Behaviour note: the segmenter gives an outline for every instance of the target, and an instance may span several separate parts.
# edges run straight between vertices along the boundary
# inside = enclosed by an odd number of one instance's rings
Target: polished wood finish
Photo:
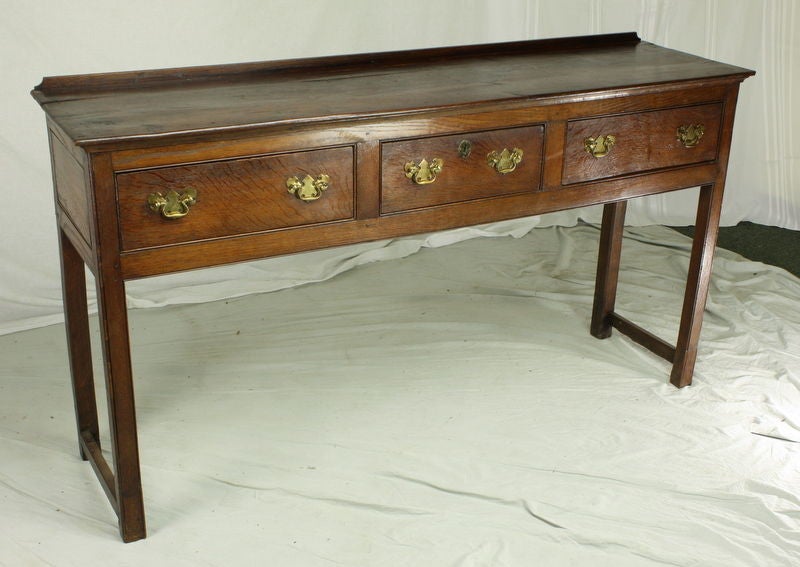
[[[91,185],[94,190],[94,205],[96,213],[96,239],[98,243],[96,283],[101,342],[103,356],[113,462],[115,467],[113,492],[122,540],[128,542],[142,539],[146,535],[143,498],[140,475],[138,443],[124,278],[121,273],[119,261],[120,241],[113,170],[109,153],[99,152],[91,156]],[[104,474],[103,481],[108,481]]]
[[[605,204],[591,333],[605,339],[614,328],[673,363],[671,383],[683,387],[691,382],[713,255],[739,83],[753,72],[640,42],[636,34],[611,35],[208,67],[46,78],[32,93],[47,113],[60,239],[66,320],[81,455],[90,461],[119,518],[120,533],[126,542],[146,536],[125,295],[126,280],[222,264],[507,219],[596,204]],[[631,198],[701,186],[696,232],[677,342],[674,347],[614,312],[626,202]],[[107,463],[100,448],[86,313],[84,263],[96,276],[113,460]],[[148,207],[148,194],[196,189],[198,198],[185,217],[166,219]],[[303,202],[286,190],[287,177],[329,175],[331,184],[317,201]],[[429,185],[416,185],[404,174],[405,163],[443,158],[444,170]],[[523,149],[523,159],[512,172],[500,173],[487,164],[488,152]],[[617,147],[599,159],[585,153],[584,138],[608,134],[617,135]],[[687,148],[677,142],[676,127],[703,122],[706,132],[700,145]],[[462,140],[470,141],[470,154],[458,151]]]
[[[544,126],[534,126],[483,132],[463,132],[456,135],[420,138],[382,143],[381,213],[384,214],[476,199],[539,190]],[[410,160],[416,163],[423,159],[430,161],[435,158],[443,159],[443,169],[432,184],[423,186],[417,185],[404,174],[404,164]],[[505,149],[512,151],[515,147],[523,151],[522,160],[511,173],[500,174],[488,164],[487,157],[491,151],[501,152]],[[463,141],[469,146],[468,155],[461,156],[459,149]]]
[[[86,172],[82,164],[76,161],[59,138],[51,135],[51,145],[54,185],[59,208],[83,241],[78,244],[86,249],[90,249],[92,245],[91,228],[91,208],[85,186],[85,180]]]
[[[723,189],[722,182],[718,185],[708,185],[701,187],[688,277],[673,365],[670,377],[671,383],[677,387],[683,387],[691,384],[703,314],[711,275],[711,266],[718,233],[718,226],[721,209]]]
[[[118,174],[116,178],[122,246],[124,251],[192,241],[238,235],[317,223],[347,220],[354,218],[354,152],[352,146],[320,150],[302,151],[260,157],[217,161],[182,166],[157,168]],[[197,202],[184,218],[168,219],[147,207],[148,195],[155,192],[163,193],[171,189],[180,192],[193,187],[197,192]],[[314,178],[324,173],[330,177],[329,186],[315,202],[304,202],[288,191],[286,181],[293,176],[302,179],[307,175]]]
[[[466,110],[504,102],[525,106],[533,98],[572,101],[581,93],[600,93],[622,88],[659,90],[667,83],[747,77],[748,70],[719,63],[710,64],[704,59],[639,41],[635,34],[613,34],[604,36],[442,49],[205,68],[138,72],[87,76],[45,78],[34,94],[77,145],[117,144],[123,140],[156,141],[168,136],[234,130],[239,133],[268,126],[292,125],[426,113],[455,108]],[[579,49],[584,56],[574,56]]]
[[[611,313],[609,318],[612,326],[636,342],[669,362],[673,362],[675,357],[675,347],[648,331],[633,323],[629,320],[616,313]]]
[[[567,127],[563,181],[568,184],[605,178],[630,173],[715,160],[718,152],[718,143],[722,108],[720,104],[696,106],[623,115],[570,121]],[[608,134],[614,135],[617,141],[608,154],[602,157],[594,157],[584,149],[584,139]],[[685,147],[677,139],[676,131],[680,125],[704,124],[705,133],[697,146]]]
[[[93,373],[87,303],[85,265],[82,259],[63,230],[59,230],[59,240],[63,287],[62,285],[68,351],[79,440],[85,431],[95,439],[99,439],[99,427]],[[88,459],[86,452],[81,447],[81,455],[84,460]]]
[[[622,240],[627,201],[618,201],[604,205],[600,239],[592,317],[590,325],[590,333],[597,338],[606,338],[611,335],[612,323],[612,316],[614,312],[621,256]]]

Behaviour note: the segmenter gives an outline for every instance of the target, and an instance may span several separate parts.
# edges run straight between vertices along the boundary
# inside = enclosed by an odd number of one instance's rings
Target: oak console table
[[[672,363],[671,382],[681,388],[691,382],[716,239],[739,84],[754,72],[641,42],[635,33],[230,65],[45,78],[31,93],[46,111],[60,240],[66,325],[81,456],[90,461],[116,513],[124,542],[146,537],[125,295],[125,280],[316,249],[482,223],[604,203],[591,334],[606,339],[613,327]],[[701,186],[694,239],[678,337],[674,346],[615,313],[614,306],[626,202],[629,198]],[[113,461],[108,463],[101,452],[88,326],[84,264],[96,277]]]

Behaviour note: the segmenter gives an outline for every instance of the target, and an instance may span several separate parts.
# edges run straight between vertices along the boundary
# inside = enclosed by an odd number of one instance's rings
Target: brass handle
[[[682,125],[677,128],[677,140],[687,148],[698,145],[704,133],[704,124],[690,124],[688,125]]]
[[[318,175],[316,179],[307,174],[302,180],[294,176],[287,179],[286,184],[289,192],[304,202],[308,202],[316,200],[320,198],[323,191],[327,190],[330,184],[330,179],[328,175],[324,174]]]
[[[169,190],[164,196],[159,192],[151,193],[148,197],[147,202],[150,209],[156,212],[160,212],[162,217],[168,219],[174,219],[186,216],[189,212],[190,206],[195,204],[197,200],[197,191],[193,188],[187,188],[183,193],[179,193],[173,190]]]
[[[519,148],[514,148],[511,152],[505,147],[502,152],[492,151],[487,155],[487,162],[489,166],[494,168],[499,174],[506,174],[514,171],[516,167],[523,159],[523,150]]]
[[[616,137],[613,135],[608,135],[595,137],[589,137],[584,140],[584,149],[595,158],[600,158],[605,156],[609,153],[616,142]]]
[[[413,162],[407,162],[404,166],[405,176],[413,181],[415,184],[422,185],[433,183],[436,179],[437,174],[441,172],[443,168],[443,160],[440,158],[435,158],[429,163],[425,158],[417,164]]]

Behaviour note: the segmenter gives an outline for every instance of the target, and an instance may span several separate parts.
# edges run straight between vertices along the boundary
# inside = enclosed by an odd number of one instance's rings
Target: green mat
[[[800,231],[796,231],[775,227],[756,224],[749,222],[742,222],[735,226],[720,228],[718,246],[735,252],[749,259],[781,267],[800,278]],[[671,227],[681,233],[690,236],[694,234],[694,226],[687,227]]]

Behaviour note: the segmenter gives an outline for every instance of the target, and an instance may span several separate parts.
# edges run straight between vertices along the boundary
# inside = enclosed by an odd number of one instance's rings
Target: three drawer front
[[[563,184],[570,184],[669,167],[716,160],[717,155],[722,109],[722,105],[717,103],[696,106],[598,118],[574,120],[568,123],[564,156]]]
[[[381,213],[385,214],[502,195],[538,190],[541,182],[541,168],[544,126],[536,125],[498,130],[387,142],[382,143],[381,192]]]
[[[244,158],[120,173],[116,177],[122,249],[130,250],[328,222],[352,219],[354,215],[354,155],[352,147],[338,147],[249,158]]]

